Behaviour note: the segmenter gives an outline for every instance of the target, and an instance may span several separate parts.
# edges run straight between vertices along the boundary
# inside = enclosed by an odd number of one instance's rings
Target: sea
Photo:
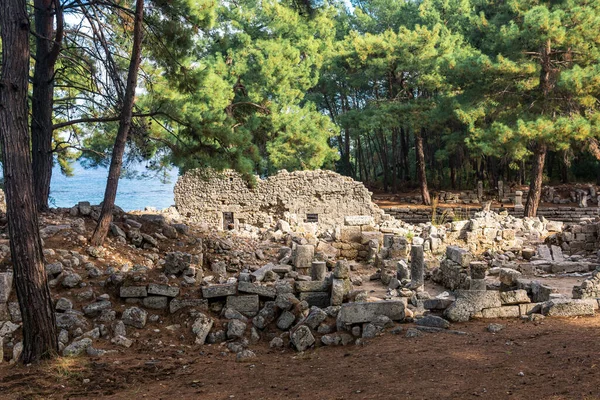
[[[62,174],[58,165],[54,167],[52,176],[49,202],[51,207],[71,207],[82,201],[89,201],[92,205],[99,204],[103,199],[109,169],[103,167],[91,168],[85,168],[79,163],[73,163],[73,176],[68,177]],[[116,200],[115,204],[126,211],[143,210],[147,207],[153,207],[157,209],[163,209],[174,205],[174,196],[173,189],[178,177],[178,169],[172,169],[160,177],[144,178],[121,178],[119,182]],[[143,165],[133,167],[138,172],[138,176],[144,172]]]

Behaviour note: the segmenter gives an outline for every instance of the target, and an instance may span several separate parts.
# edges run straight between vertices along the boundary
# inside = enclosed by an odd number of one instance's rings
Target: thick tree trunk
[[[415,131],[416,160],[417,168],[417,176],[419,183],[424,206],[425,205],[431,205],[431,201],[428,189],[427,182],[426,172],[424,151],[423,142],[423,138],[421,132]]]
[[[524,212],[524,215],[530,217],[536,216],[538,208],[541,198],[544,166],[547,150],[547,146],[543,143],[539,143],[535,151],[533,163],[532,177],[531,178],[530,187]]]
[[[42,249],[38,225],[37,209],[34,200],[29,131],[28,126],[28,107],[29,35],[29,24],[25,0],[3,0],[0,4],[0,24],[2,43],[2,72],[0,78],[0,137],[2,144],[3,163],[11,253],[16,290],[23,322],[23,350],[21,359],[25,364],[55,355],[58,350],[56,323],[44,266]]]
[[[59,52],[62,39],[62,12],[60,8],[59,0],[34,0],[35,11],[36,53],[33,81],[31,130],[32,138],[32,158],[35,200],[39,211],[47,211],[53,163],[52,141],[53,137],[52,117],[53,109],[54,71],[55,63]],[[54,12],[57,16],[57,33],[54,32]]]
[[[91,239],[92,246],[101,246],[104,242],[112,222],[112,217],[118,185],[118,181],[121,173],[122,161],[129,131],[131,126],[138,72],[141,60],[142,38],[143,8],[144,0],[136,0],[136,6],[134,28],[134,35],[132,51],[128,73],[127,82],[119,126],[112,154],[108,178],[100,217]]]

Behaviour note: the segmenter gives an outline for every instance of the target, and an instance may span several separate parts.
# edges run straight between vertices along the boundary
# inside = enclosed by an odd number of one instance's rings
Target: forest
[[[0,128],[10,231],[30,233],[11,241],[15,263],[37,279],[42,305],[49,297],[38,268],[42,261],[39,236],[35,241],[36,211],[47,212],[53,163],[57,162],[67,175],[72,161],[80,158],[89,166],[110,166],[102,214],[90,243],[101,246],[110,226],[119,177],[131,162],[144,161],[155,173],[174,166],[183,171],[198,167],[232,168],[247,175],[267,176],[279,170],[332,169],[384,191],[394,193],[419,187],[425,205],[431,204],[430,188],[472,189],[479,180],[493,188],[498,180],[530,185],[525,216],[535,216],[544,183],[600,180],[599,112],[600,1],[476,0],[369,0],[361,1],[239,0],[233,1],[189,0],[4,0],[0,10],[2,38],[2,76],[0,80]],[[42,314],[52,312],[43,307],[24,316],[25,324],[48,321]],[[36,359],[44,345],[34,341],[41,348],[25,348],[25,359]]]
[[[145,4],[131,125],[124,143],[124,162],[145,160],[154,172],[173,165],[183,170],[200,166],[227,168],[265,176],[281,169],[333,169],[389,193],[420,187],[425,205],[430,203],[428,188],[461,189],[474,187],[478,180],[493,188],[498,180],[532,185],[528,215],[534,215],[542,183],[600,179],[597,115],[598,28],[600,24],[596,2],[385,0],[346,2],[253,1],[219,2],[208,0],[153,1]],[[129,59],[134,49],[134,1],[76,1],[40,0],[28,5],[32,46],[30,89],[32,149],[38,208],[47,209],[51,166],[55,160],[69,174],[69,162],[80,157],[89,165],[109,165],[115,144],[121,110],[127,99]]]

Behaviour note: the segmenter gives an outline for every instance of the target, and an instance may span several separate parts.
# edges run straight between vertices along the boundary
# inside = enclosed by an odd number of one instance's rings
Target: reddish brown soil
[[[252,348],[258,356],[252,363],[236,363],[234,354],[222,353],[223,348],[216,346],[176,347],[161,351],[136,345],[125,352],[96,359],[87,358],[63,359],[29,367],[0,365],[0,398],[5,399],[128,399],[137,398],[160,399],[336,399],[465,399],[470,398],[505,399],[600,399],[600,317],[591,318],[546,320],[539,324],[515,320],[497,321],[506,325],[506,329],[497,334],[488,333],[485,329],[490,320],[458,324],[452,327],[469,333],[465,336],[444,333],[426,334],[412,339],[387,333],[369,341],[368,345],[331,348],[322,347],[299,354],[291,350],[270,350],[264,345]]]

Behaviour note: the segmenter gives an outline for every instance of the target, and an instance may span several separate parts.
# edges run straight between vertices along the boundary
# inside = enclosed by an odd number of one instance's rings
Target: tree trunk
[[[2,72],[0,78],[0,137],[2,148],[9,235],[16,290],[23,322],[23,351],[20,360],[26,364],[54,356],[58,350],[56,323],[44,265],[44,261],[38,225],[37,209],[34,200],[32,171],[28,122],[28,77],[30,52],[29,47],[29,23],[25,0],[3,0],[0,4],[0,24],[2,43]]]
[[[121,169],[123,156],[127,141],[128,134],[131,126],[138,72],[141,60],[142,38],[143,8],[143,0],[136,0],[133,47],[128,72],[127,82],[119,126],[112,154],[108,178],[100,217],[91,239],[92,246],[101,246],[104,242],[112,222],[112,217]]]
[[[53,137],[52,117],[53,109],[54,69],[62,38],[62,12],[60,8],[59,0],[34,0],[35,13],[36,51],[33,81],[31,130],[32,138],[32,158],[35,199],[39,212],[47,211],[53,163],[52,141]],[[57,16],[57,32],[54,34],[54,15],[55,11]]]
[[[523,216],[532,217],[536,216],[541,197],[544,165],[547,151],[547,147],[545,143],[539,143],[537,147],[534,155],[532,175],[530,184],[530,188],[527,199]]]
[[[427,181],[425,165],[425,160],[423,144],[423,138],[421,132],[415,131],[416,160],[417,168],[417,175],[420,187],[422,197],[424,205],[431,205],[431,201],[427,185]]]

